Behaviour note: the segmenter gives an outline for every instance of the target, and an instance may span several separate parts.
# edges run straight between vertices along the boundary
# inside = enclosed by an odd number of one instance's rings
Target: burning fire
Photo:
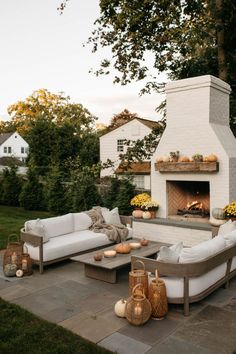
[[[190,210],[202,210],[203,208],[203,204],[201,202],[197,201],[193,201],[188,203],[187,204],[187,209]]]

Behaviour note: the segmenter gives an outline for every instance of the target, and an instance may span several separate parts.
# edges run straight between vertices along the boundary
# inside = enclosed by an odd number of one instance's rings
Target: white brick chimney
[[[229,95],[231,90],[229,85],[216,77],[208,75],[171,82],[166,85],[167,113],[167,126],[162,137],[152,160],[151,185],[152,197],[160,202],[158,217],[168,217],[167,192],[167,181],[202,181],[209,182],[210,192],[210,210],[216,207],[223,207],[230,202],[236,200],[236,140],[229,127]],[[175,173],[175,172],[162,173],[155,170],[154,164],[157,158],[164,155],[168,155],[172,151],[179,151],[181,155],[186,155],[190,157],[194,154],[198,153],[206,156],[212,153],[218,156],[219,166],[219,171],[214,173],[182,172]]]

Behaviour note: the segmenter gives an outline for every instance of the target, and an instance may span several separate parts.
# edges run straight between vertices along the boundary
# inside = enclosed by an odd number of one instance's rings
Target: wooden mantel
[[[180,173],[184,172],[191,173],[211,173],[218,172],[219,170],[219,162],[157,162],[159,163],[155,163],[155,170],[160,172],[163,173]]]

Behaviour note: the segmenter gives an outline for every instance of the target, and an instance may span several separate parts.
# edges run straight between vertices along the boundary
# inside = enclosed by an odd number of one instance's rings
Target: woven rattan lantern
[[[10,267],[12,270],[10,273],[12,274],[13,268],[17,270],[17,269],[21,267],[22,247],[22,242],[20,242],[18,236],[15,234],[11,234],[8,238],[8,242],[6,250],[4,254],[3,261],[3,267],[4,273],[7,277],[9,265],[14,265],[14,267]],[[6,268],[6,273],[5,271]]]
[[[22,255],[21,264],[21,268],[23,272],[24,275],[31,275],[33,273],[32,266],[32,261],[29,254],[28,255],[28,250],[26,246],[24,244],[24,253]]]
[[[142,284],[138,284],[133,288],[132,295],[127,301],[126,306],[125,315],[128,321],[132,324],[137,326],[145,323],[149,320],[152,311],[150,302],[149,301],[146,297],[144,292],[144,288]]]
[[[143,262],[139,260],[138,260],[136,261],[135,261],[130,272],[129,273],[129,295],[131,296],[133,288],[138,284],[142,284],[144,288],[144,292],[146,297],[148,297],[148,274],[146,270],[145,271],[145,266]],[[137,264],[141,265],[142,269],[136,269],[134,268],[138,265]]]
[[[167,314],[168,310],[168,305],[166,292],[166,288],[165,284],[163,280],[159,279],[158,275],[158,271],[156,269],[155,275],[156,275],[155,279],[152,280],[150,284],[149,290],[149,294],[148,298],[151,304],[152,310],[152,317],[158,319],[163,319],[166,314]]]

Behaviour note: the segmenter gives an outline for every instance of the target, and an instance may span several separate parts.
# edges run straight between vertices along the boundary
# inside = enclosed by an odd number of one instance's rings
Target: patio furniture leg
[[[189,281],[188,277],[184,277],[184,316],[189,316]]]

